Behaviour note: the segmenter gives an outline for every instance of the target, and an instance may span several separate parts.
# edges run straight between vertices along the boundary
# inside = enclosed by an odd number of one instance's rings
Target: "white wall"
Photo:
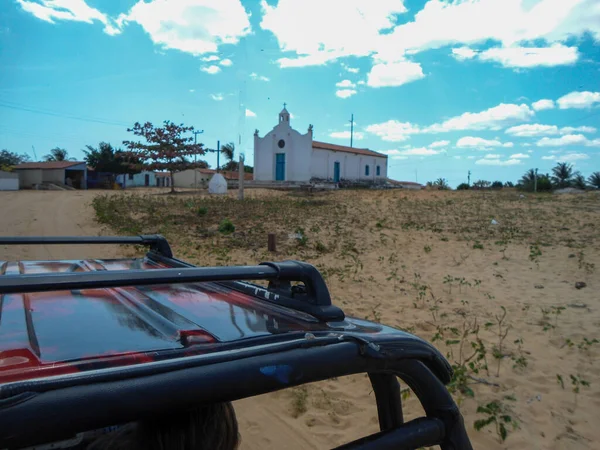
[[[41,171],[42,173],[42,182],[49,183],[58,183],[65,184],[65,169],[46,169]]]
[[[309,182],[311,178],[317,178],[333,180],[334,174],[334,165],[335,161],[340,161],[340,178],[347,180],[370,180],[374,181],[383,180],[387,177],[387,158],[363,155],[346,152],[338,152],[322,149],[313,149],[312,144],[313,133],[311,129],[304,135],[291,128],[289,121],[279,119],[280,123],[262,138],[254,134],[254,181],[276,181],[276,153],[285,153],[285,181]],[[281,138],[285,143],[284,148],[279,148],[278,143]],[[369,176],[365,175],[365,165],[370,165]],[[376,165],[381,167],[380,176],[376,175]]]
[[[13,190],[19,190],[19,177],[17,173],[2,171],[0,171],[0,191]]]
[[[21,188],[31,188],[35,184],[42,184],[42,169],[23,169],[21,170],[15,170],[18,174]]]
[[[211,178],[213,174],[208,174],[202,173],[198,170],[196,177],[194,174],[195,170],[191,169],[174,173],[174,183],[175,187],[184,188],[193,188],[196,179],[198,185],[197,187],[205,186]]]
[[[116,178],[116,182],[121,184],[125,183],[125,187],[141,187],[146,186],[145,182],[145,178],[146,174],[149,175],[149,187],[156,187],[156,176],[154,172],[150,171],[143,171],[133,175],[133,179],[130,179],[129,174],[119,174]]]
[[[313,177],[333,180],[334,176],[334,162],[340,162],[340,178],[344,180],[370,180],[374,181],[383,180],[387,177],[387,159],[373,156],[368,156],[346,152],[339,152],[315,148],[312,153],[311,164],[311,170]],[[365,175],[365,169],[366,165],[370,165],[369,176]],[[376,176],[376,166],[380,165],[380,176]]]
[[[311,177],[311,167],[312,133],[310,131],[303,135],[291,128],[288,122],[280,122],[274,129],[262,138],[256,135],[254,138],[254,179],[261,181],[274,181],[276,178],[276,168],[275,161],[277,153],[285,153],[285,181],[309,181]],[[285,144],[284,148],[279,148],[278,144],[280,140],[284,140]]]

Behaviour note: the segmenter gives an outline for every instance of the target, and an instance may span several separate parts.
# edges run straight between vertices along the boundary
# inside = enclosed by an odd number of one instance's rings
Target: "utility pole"
[[[350,144],[351,149],[353,146],[353,128],[354,122],[353,115],[352,113],[350,122],[351,124],[351,129]]]
[[[415,169],[415,182],[418,183],[418,171],[419,170]]]
[[[195,189],[198,189],[197,180],[197,152],[195,149],[194,154],[194,185]],[[194,145],[197,145],[197,135],[200,134],[204,133],[204,129],[199,131],[194,131]]]
[[[470,186],[471,171],[469,169],[468,174],[468,185]]]
[[[534,192],[537,193],[537,182],[538,168],[535,169],[534,182]]]
[[[35,160],[37,161],[37,156],[35,150],[35,148],[32,144],[32,148]]]

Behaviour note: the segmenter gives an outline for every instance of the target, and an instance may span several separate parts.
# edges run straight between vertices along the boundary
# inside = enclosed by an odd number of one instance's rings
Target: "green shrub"
[[[223,219],[219,225],[218,231],[224,234],[230,234],[234,232],[235,231],[235,227],[233,223],[228,219]]]
[[[208,213],[208,209],[205,207],[199,207],[197,211],[197,215],[199,216],[203,216],[207,214]]]
[[[491,188],[494,189],[502,189],[503,185],[504,184],[500,181],[495,181],[491,184]]]
[[[456,190],[469,190],[470,188],[469,184],[465,183],[462,183],[457,186]]]

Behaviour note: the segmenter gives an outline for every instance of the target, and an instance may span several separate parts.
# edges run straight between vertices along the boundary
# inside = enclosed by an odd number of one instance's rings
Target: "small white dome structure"
[[[208,192],[211,194],[227,194],[227,183],[224,177],[219,173],[215,173],[211,179],[208,184]]]

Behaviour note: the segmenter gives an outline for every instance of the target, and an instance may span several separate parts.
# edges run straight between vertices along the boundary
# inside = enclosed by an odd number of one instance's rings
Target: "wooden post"
[[[276,252],[276,235],[273,233],[269,233],[268,236],[268,251],[272,252]]]
[[[238,196],[238,200],[243,200],[244,198],[244,156],[240,154],[239,161],[239,184],[238,189],[239,187]]]

